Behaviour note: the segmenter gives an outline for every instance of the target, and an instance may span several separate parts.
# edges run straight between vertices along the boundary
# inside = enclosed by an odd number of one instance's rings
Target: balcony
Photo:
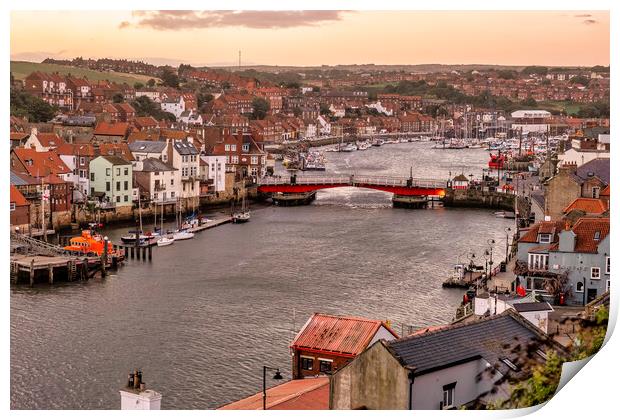
[[[165,191],[166,189],[166,185],[164,184],[155,184],[154,189],[154,191]]]

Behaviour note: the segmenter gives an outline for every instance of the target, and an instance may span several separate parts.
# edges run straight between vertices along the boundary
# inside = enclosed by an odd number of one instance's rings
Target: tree
[[[516,77],[516,72],[511,70],[501,70],[497,72],[499,78],[507,80],[510,79],[515,79]]]
[[[578,336],[577,344],[573,350],[573,360],[579,360],[593,355],[597,353],[603,345],[606,334],[609,317],[609,308],[602,306],[594,313],[593,319],[587,319],[581,322],[581,330]]]
[[[196,96],[197,100],[197,105],[200,110],[203,106],[214,99],[214,97],[212,94],[208,93],[199,92]]]
[[[113,95],[112,100],[115,103],[120,103],[124,101],[124,97],[122,93],[118,92]]]
[[[319,111],[320,115],[331,115],[332,113],[329,106],[326,104],[322,103],[321,105],[320,103],[320,109]]]
[[[289,89],[298,89],[300,88],[300,84],[297,82],[289,82],[285,84],[285,87]]]
[[[579,84],[583,86],[588,86],[590,80],[588,77],[579,75],[581,76],[576,76],[571,78],[569,81],[569,83],[574,84]]]
[[[131,104],[136,111],[136,116],[151,116],[158,120],[162,120],[176,121],[175,117],[172,113],[165,112],[161,109],[160,105],[156,103],[151,100],[146,96],[140,96],[134,100]]]
[[[10,114],[16,116],[23,117],[27,117],[29,122],[46,122],[54,118],[58,109],[37,97],[11,88],[10,93]]]
[[[264,119],[268,112],[270,108],[270,104],[267,100],[259,97],[255,97],[252,102],[253,109],[252,118],[260,120]]]
[[[533,74],[542,75],[546,75],[549,71],[548,67],[542,66],[527,66],[520,72],[523,74],[528,75]]]
[[[177,74],[172,70],[168,68],[164,68],[162,74],[161,78],[163,82],[164,86],[170,86],[168,87],[178,88],[179,86],[179,78]]]
[[[312,88],[312,92],[316,93],[320,92],[320,87],[316,86],[315,86]]]
[[[151,88],[155,86],[156,82],[155,79],[152,78],[147,81],[147,86]]]
[[[133,86],[135,90],[139,90],[143,88],[144,86],[144,84],[140,82],[135,82]]]
[[[527,98],[527,99],[522,102],[522,105],[529,107],[535,108],[538,105],[536,100],[534,98],[530,97]]]

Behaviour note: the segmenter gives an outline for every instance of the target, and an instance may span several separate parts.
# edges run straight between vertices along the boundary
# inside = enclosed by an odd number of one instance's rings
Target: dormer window
[[[600,240],[600,231],[596,231],[594,234],[594,240],[598,240],[596,241]]]
[[[539,237],[539,243],[551,243],[551,234],[540,234]]]

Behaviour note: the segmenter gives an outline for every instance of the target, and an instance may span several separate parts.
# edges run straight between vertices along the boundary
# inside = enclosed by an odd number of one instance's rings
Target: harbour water
[[[467,251],[482,255],[487,239],[495,239],[494,260],[503,258],[505,243],[504,228],[513,224],[509,220],[495,218],[491,210],[437,208],[424,210],[392,209],[389,194],[348,188],[320,192],[313,205],[302,207],[265,207],[253,209],[251,222],[243,225],[225,225],[197,234],[194,239],[154,250],[153,262],[129,261],[104,281],[94,280],[84,284],[11,288],[11,407],[15,409],[119,409],[119,391],[130,369],[142,368],[147,385],[163,394],[162,409],[210,409],[261,390],[263,364],[281,368],[286,379],[290,377],[290,355],[288,346],[295,333],[314,311],[389,320],[398,334],[407,326],[422,327],[450,322],[463,291],[445,290],[440,287],[459,258],[463,263]],[[448,172],[480,175],[489,155],[481,150],[432,150],[429,143],[388,145],[354,153],[328,153],[327,173],[375,173],[407,176],[412,165],[414,177],[448,178]],[[106,232],[114,241],[127,229],[115,228]]]

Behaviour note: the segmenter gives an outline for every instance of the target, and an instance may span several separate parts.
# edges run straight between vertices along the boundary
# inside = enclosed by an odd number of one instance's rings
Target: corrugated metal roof
[[[377,331],[383,325],[382,321],[361,318],[336,316],[315,313],[308,321],[292,342],[291,348],[333,352],[348,356],[355,356],[360,353],[366,348]]]

